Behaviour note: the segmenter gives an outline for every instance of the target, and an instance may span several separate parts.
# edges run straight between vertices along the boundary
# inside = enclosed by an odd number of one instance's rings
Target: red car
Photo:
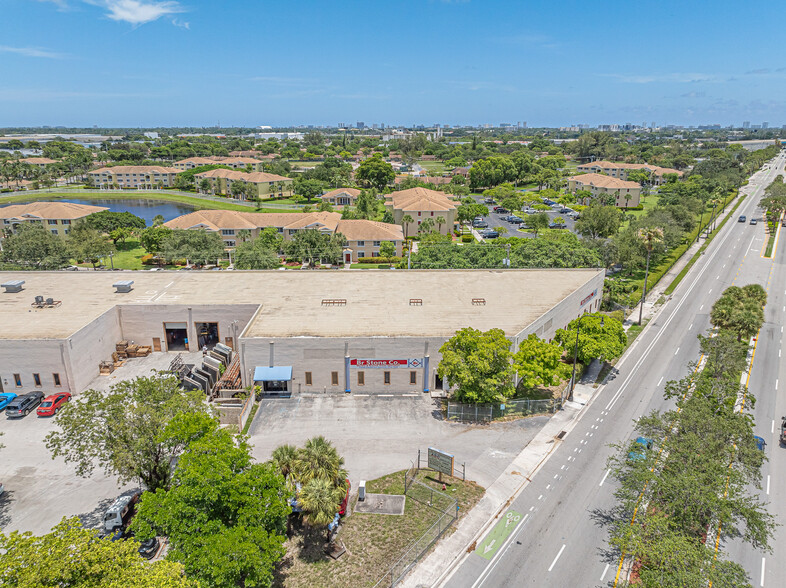
[[[340,516],[344,516],[346,513],[351,485],[349,479],[346,479],[346,493],[340,505],[338,513]]]
[[[72,395],[68,391],[47,396],[36,410],[37,416],[54,416],[56,413],[65,403],[70,401]]]

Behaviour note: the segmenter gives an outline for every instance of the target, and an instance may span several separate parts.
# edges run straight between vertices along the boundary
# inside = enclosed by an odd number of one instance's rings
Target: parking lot
[[[286,443],[300,446],[310,437],[321,435],[332,441],[344,459],[353,487],[359,479],[373,479],[390,472],[408,468],[417,458],[418,449],[422,450],[424,464],[427,447],[431,446],[454,455],[457,470],[466,462],[467,477],[487,488],[549,419],[545,416],[483,425],[443,422],[437,406],[427,393],[415,396],[368,396],[340,395],[262,400],[249,432],[254,456],[259,460],[267,460],[275,448]]]
[[[500,237],[507,237],[511,236],[525,238],[534,238],[536,234],[518,230],[519,226],[523,227],[526,225],[517,225],[508,222],[502,219],[510,214],[518,216],[526,221],[527,215],[520,211],[515,211],[499,214],[493,211],[493,207],[498,205],[484,203],[484,196],[472,196],[477,202],[489,208],[489,214],[483,217],[488,224],[489,228],[496,229],[500,227],[504,228],[507,232],[500,232]],[[553,209],[545,211],[549,217],[551,223],[555,217],[561,217],[565,222],[565,228],[574,233],[575,221],[565,214],[562,214]]]
[[[0,498],[0,527],[6,532],[14,530],[30,531],[36,534],[46,533],[64,517],[79,516],[87,527],[98,527],[106,509],[121,493],[135,489],[134,485],[118,486],[116,479],[106,475],[98,467],[89,479],[76,476],[73,465],[66,464],[62,458],[52,459],[44,443],[45,435],[56,428],[52,417],[37,417],[34,412],[23,418],[7,419],[3,410],[0,414],[0,443],[6,446],[0,452],[0,481],[6,490]],[[151,374],[153,369],[166,369],[176,354],[154,353],[148,357],[128,360],[126,364],[109,376],[99,376],[90,384],[93,389],[106,390],[113,384],[123,380]],[[187,362],[191,356],[201,359],[201,354],[183,354]],[[46,396],[54,391],[43,390]]]

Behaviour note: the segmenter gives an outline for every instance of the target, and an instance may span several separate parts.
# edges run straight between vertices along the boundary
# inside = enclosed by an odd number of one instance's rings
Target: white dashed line
[[[610,472],[610,469],[608,469],[605,473],[602,479],[599,484],[599,486],[603,486],[604,483],[606,479]]]
[[[765,571],[765,561],[766,561],[764,557],[762,557],[761,573],[760,586],[764,587]],[[552,566],[556,563],[556,557],[555,560]],[[559,553],[557,557],[558,559],[559,555]],[[563,544],[563,548],[564,550],[564,546]],[[561,550],[560,553],[561,555]]]
[[[690,331],[692,329],[693,325],[693,323],[690,324],[692,325],[690,325],[688,330]]]
[[[607,563],[605,567],[602,575],[600,579],[600,581],[603,581],[608,570],[610,566],[611,565]]]
[[[540,496],[539,494],[538,500],[541,500],[543,496],[542,493]]]
[[[676,356],[678,353],[680,349],[679,347],[678,347],[675,352],[674,355]]]
[[[769,495],[770,491],[770,475],[767,476],[766,494]]]
[[[701,305],[699,310],[701,311],[703,309],[704,305],[703,304]]]
[[[659,381],[657,385],[658,386],[660,386],[664,378],[663,376],[662,376]]]
[[[564,550],[566,546],[564,543],[563,545],[554,559],[551,565],[548,569],[548,572],[551,572]]]

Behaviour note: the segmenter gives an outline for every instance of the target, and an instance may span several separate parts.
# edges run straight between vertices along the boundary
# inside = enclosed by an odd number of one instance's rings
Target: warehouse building
[[[513,349],[532,332],[547,340],[573,319],[600,306],[604,273],[596,269],[516,269],[512,270],[420,270],[201,272],[3,272],[0,281],[8,290],[0,294],[0,391],[83,391],[98,374],[100,361],[110,359],[118,340],[151,346],[154,352],[194,351],[219,342],[239,350],[243,386],[257,384],[267,392],[293,394],[309,390],[329,392],[409,392],[445,388],[436,374],[442,344],[460,328],[503,329]]]

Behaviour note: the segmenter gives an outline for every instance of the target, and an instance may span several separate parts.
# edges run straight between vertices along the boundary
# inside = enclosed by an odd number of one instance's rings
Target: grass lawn
[[[443,162],[439,161],[421,161],[423,160],[415,162],[419,165],[424,169],[428,171],[432,175],[440,175],[447,170],[447,169]]]
[[[360,263],[353,263],[350,267],[350,269],[389,269],[392,264],[382,263],[384,264]]]
[[[285,544],[288,553],[279,565],[273,586],[288,588],[324,587],[331,586],[371,587],[382,577],[410,544],[424,533],[437,520],[438,512],[424,504],[407,498],[404,516],[396,516],[353,512],[344,519],[337,539],[343,543],[348,551],[337,560],[333,560],[323,553],[325,534],[323,530],[313,532],[298,530]],[[444,477],[448,481],[446,493],[456,498],[460,507],[459,516],[466,515],[482,496],[485,490],[474,483]],[[404,470],[367,482],[367,491],[371,493],[404,494]],[[421,469],[419,479],[436,490],[442,489],[435,473]]]
[[[59,192],[28,194],[22,194],[6,197],[0,195],[0,205],[39,200],[78,199],[82,200],[137,199],[146,199],[177,202],[193,206],[197,209],[209,209],[232,210],[247,212],[280,212],[287,210],[280,208],[257,208],[226,202],[215,201],[206,199],[175,194],[130,191],[124,192],[119,191],[115,192],[73,192],[67,193]],[[280,200],[276,203],[290,204],[292,201]],[[294,213],[300,209],[293,209]]]

